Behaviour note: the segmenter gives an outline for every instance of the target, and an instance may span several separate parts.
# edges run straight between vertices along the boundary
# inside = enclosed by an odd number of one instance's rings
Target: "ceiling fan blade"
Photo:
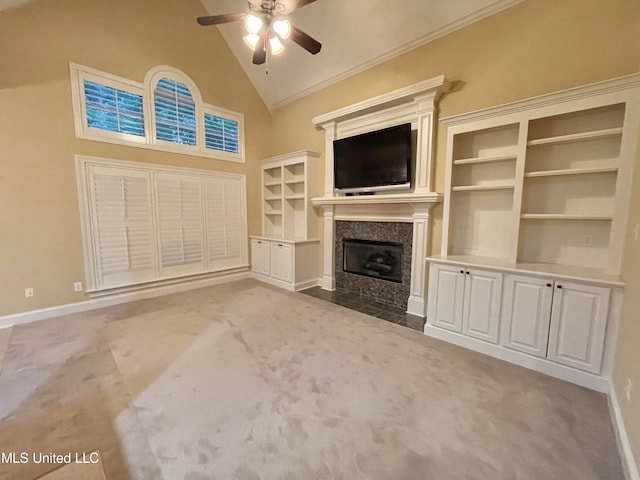
[[[295,27],[296,26],[291,26],[290,39],[305,49],[310,53],[314,55],[320,52],[322,44],[301,30]]]
[[[197,20],[198,24],[205,26],[221,24],[240,21],[244,19],[246,15],[245,13],[238,13],[234,14],[226,14],[210,16],[198,17]]]
[[[257,43],[254,51],[253,60],[253,64],[257,65],[261,65],[265,63],[266,59],[266,38],[263,34]]]
[[[313,3],[317,0],[297,0],[296,7],[297,8],[301,8],[311,3]]]

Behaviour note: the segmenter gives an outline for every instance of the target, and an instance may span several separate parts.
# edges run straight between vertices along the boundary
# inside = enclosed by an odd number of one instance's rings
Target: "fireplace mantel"
[[[450,85],[442,75],[356,103],[314,118],[313,123],[325,131],[325,177],[324,196],[312,199],[313,204],[324,209],[324,234],[323,238],[324,270],[321,285],[325,290],[335,290],[334,242],[335,220],[413,223],[413,248],[411,262],[411,281],[407,312],[422,317],[426,315],[425,289],[426,283],[425,261],[428,251],[431,208],[442,201],[442,195],[432,190],[434,124],[436,120],[436,102],[442,94],[448,91]],[[398,194],[380,193],[373,195],[347,196],[336,194],[334,189],[333,152],[333,141],[355,135],[398,125],[409,122],[416,133],[415,169],[411,192]]]
[[[331,205],[378,205],[413,204],[421,204],[438,203],[442,201],[443,195],[439,193],[434,192],[422,194],[389,194],[367,195],[317,197],[312,199],[313,204],[318,206]]]

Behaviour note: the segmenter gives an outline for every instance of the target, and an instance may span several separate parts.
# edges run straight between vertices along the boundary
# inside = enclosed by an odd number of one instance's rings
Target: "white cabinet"
[[[271,242],[270,251],[271,276],[276,279],[285,281],[286,282],[292,282],[293,278],[293,263],[292,248],[291,244],[276,242]]]
[[[310,198],[318,193],[316,185],[318,153],[303,150],[263,160],[261,181],[262,185],[262,236],[251,236],[253,278],[294,291],[317,285],[319,265],[319,240],[312,238],[315,233],[317,218],[310,202]]]
[[[494,343],[498,342],[498,334],[500,315],[500,302],[502,282],[502,274],[494,272],[453,266],[432,264],[430,272],[429,297],[427,320],[430,324],[465,334],[469,336]]]
[[[270,256],[269,252],[270,248],[270,242],[264,240],[252,239],[251,242],[251,262],[253,271],[262,275],[270,275]]]
[[[562,364],[596,373],[600,372],[610,296],[610,289],[601,287],[567,282],[557,282],[554,290],[549,337],[548,358]]]
[[[543,278],[512,275],[508,275],[505,280],[503,302],[501,344],[507,347],[542,358],[546,357],[553,292],[553,282]]]
[[[460,332],[462,327],[462,315],[465,278],[463,269],[461,268],[443,265],[432,264],[430,271],[430,279],[428,297],[428,304],[427,321],[432,324],[440,327],[455,331]]]
[[[265,237],[251,237],[251,247],[252,269],[253,278],[293,291],[301,290],[317,285],[317,279],[319,240],[276,240]]]
[[[505,284],[501,345],[566,365],[595,373],[600,372],[602,362],[606,327],[611,290],[607,288],[572,282],[535,277],[508,275]]]
[[[462,333],[483,340],[493,343],[497,343],[498,339],[502,289],[502,274],[494,272],[468,268],[465,271],[465,285],[462,324]]]

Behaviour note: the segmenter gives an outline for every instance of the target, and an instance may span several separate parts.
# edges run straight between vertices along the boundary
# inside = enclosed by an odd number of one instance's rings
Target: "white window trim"
[[[209,170],[179,167],[128,161],[81,155],[75,155],[76,171],[84,261],[86,286],[89,294],[114,291],[122,292],[137,289],[142,285],[153,284],[174,279],[189,277],[200,277],[207,274],[224,272],[228,270],[233,271],[243,268],[248,268],[248,251],[246,183],[246,175]],[[207,269],[202,272],[185,276],[175,275],[160,276],[156,279],[148,282],[138,283],[117,287],[99,288],[97,259],[93,233],[94,221],[89,204],[90,199],[89,190],[89,166],[113,167],[138,171],[144,170],[153,173],[164,173],[201,176],[203,180],[208,177],[233,179],[240,182],[243,194],[241,198],[241,216],[240,223],[242,228],[241,237],[242,241],[241,250],[242,255],[241,264],[229,268],[217,269]],[[156,271],[160,274],[161,268],[156,264]],[[154,212],[154,225],[156,221]]]
[[[145,89],[143,84],[87,67],[82,66],[71,63],[70,66],[72,97],[76,138],[128,145],[145,146],[149,143],[149,131],[147,123],[148,113],[148,103],[145,93]],[[84,86],[85,80],[97,83],[138,95],[142,96],[143,106],[145,136],[139,136],[89,127],[87,119]]]
[[[75,131],[77,138],[109,143],[208,158],[245,164],[244,114],[204,103],[199,90],[191,78],[176,68],[168,66],[158,66],[151,69],[145,76],[144,84],[88,67],[70,62],[70,74]],[[143,104],[145,137],[88,127],[84,94],[84,80],[91,81],[143,96]],[[191,91],[196,107],[196,146],[156,140],[155,124],[154,91],[156,83],[164,77],[184,83]],[[239,153],[225,152],[206,148],[204,128],[204,112],[238,122]]]

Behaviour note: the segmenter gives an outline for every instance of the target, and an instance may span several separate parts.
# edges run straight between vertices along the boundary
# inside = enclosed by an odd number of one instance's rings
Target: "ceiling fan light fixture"
[[[248,14],[245,18],[245,27],[249,34],[256,34],[262,29],[263,25],[263,21],[259,16],[252,14]]]
[[[272,27],[275,32],[283,39],[289,38],[291,31],[291,26],[290,22],[286,19],[279,19],[274,21]]]
[[[277,36],[274,36],[269,40],[271,52],[273,55],[277,55],[283,52],[285,48],[281,41],[280,40]]]
[[[244,36],[244,40],[247,45],[253,50],[255,50],[257,44],[260,38],[260,36],[254,33],[249,33],[248,35]]]

